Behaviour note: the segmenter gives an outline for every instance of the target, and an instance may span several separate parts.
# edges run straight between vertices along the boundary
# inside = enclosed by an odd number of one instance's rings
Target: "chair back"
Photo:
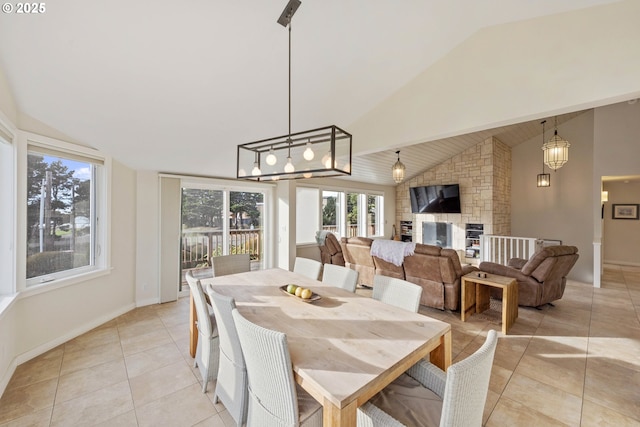
[[[358,272],[347,267],[331,264],[324,264],[322,282],[347,290],[351,292],[355,292],[358,278]]]
[[[238,273],[246,272],[250,271],[250,254],[234,254],[232,255],[228,255],[212,257],[211,260],[213,275],[215,277]]]
[[[379,275],[375,275],[373,282],[373,290],[372,297],[379,301],[417,313],[419,308],[422,291],[422,287],[418,285],[411,283],[401,279]]]
[[[248,374],[249,392],[249,404],[247,418],[247,426],[293,426],[298,425],[298,405],[297,396],[289,350],[285,334],[258,326],[248,320],[240,314],[238,310],[234,309],[232,314],[237,330]]]
[[[322,264],[318,261],[306,258],[296,257],[294,265],[293,272],[296,273],[301,274],[314,280],[318,280]]]
[[[450,366],[446,373],[446,383],[443,402],[440,426],[481,426],[484,408],[486,401],[492,365],[497,344],[497,334],[495,330],[490,330],[484,343],[475,353],[461,361]]]
[[[197,327],[199,332],[208,339],[214,336],[215,324],[212,320],[200,281],[193,276],[189,270],[186,274],[186,278],[193,298],[197,316]]]
[[[236,307],[234,299],[218,293],[209,285],[207,290],[217,322],[220,345],[220,361],[216,385],[215,394],[222,402],[227,410],[233,418],[237,425],[241,426],[246,420],[248,397],[248,391],[247,372],[238,334],[233,318],[232,312]]]

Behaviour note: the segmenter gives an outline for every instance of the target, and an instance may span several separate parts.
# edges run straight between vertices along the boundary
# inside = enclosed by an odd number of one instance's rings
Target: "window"
[[[14,210],[15,206],[14,187],[14,158],[13,133],[3,122],[0,117],[0,228],[2,231],[0,234],[0,295],[12,294],[15,290],[14,280],[15,262],[14,254],[15,232]]]
[[[339,236],[343,235],[342,228],[342,223],[344,199],[343,193],[335,191],[322,191],[322,229],[332,232]]]
[[[384,196],[380,194],[375,194],[364,192],[347,192],[328,189],[320,189],[308,187],[296,187],[296,243],[302,244],[315,242],[315,233],[320,225],[322,230],[331,231],[339,237],[349,237],[360,236],[375,237],[384,235]]]
[[[102,223],[106,206],[106,185],[104,159],[92,157],[81,151],[67,151],[62,148],[38,144],[29,142],[27,155],[26,182],[27,191],[26,268],[27,287],[33,285],[92,271],[106,267],[104,242],[105,228]]]
[[[228,184],[219,185],[214,181],[185,180],[182,181],[181,214],[181,258],[180,263],[181,277],[185,277],[186,270],[211,269],[210,257],[233,254],[250,254],[252,269],[258,269],[270,265],[265,258],[266,213],[265,208],[269,199],[269,187],[265,188],[236,186],[229,188]],[[182,280],[181,288],[186,285],[186,281]]]

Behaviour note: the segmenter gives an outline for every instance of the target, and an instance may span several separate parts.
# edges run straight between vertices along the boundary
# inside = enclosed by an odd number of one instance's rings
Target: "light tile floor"
[[[600,290],[587,284],[569,281],[563,298],[552,307],[547,305],[541,310],[520,307],[518,320],[507,336],[500,334],[484,416],[485,426],[640,426],[640,268],[607,265]],[[233,422],[223,406],[212,402],[213,384],[209,386],[206,395],[201,393],[200,377],[188,352],[188,298],[182,298],[178,302],[135,309],[18,367],[0,401],[0,426],[232,426]],[[467,356],[481,345],[488,329],[500,330],[498,313],[475,315],[466,323],[459,321],[459,314],[422,307],[421,312],[452,324],[454,362]]]

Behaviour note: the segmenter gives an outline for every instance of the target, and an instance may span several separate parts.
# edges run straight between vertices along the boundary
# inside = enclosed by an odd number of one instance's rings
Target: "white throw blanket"
[[[326,238],[326,237],[330,232],[325,230],[321,230],[316,232],[316,240],[319,245],[324,245]]]
[[[416,247],[416,243],[410,242],[403,242],[390,240],[376,239],[372,241],[371,251],[371,255],[380,258],[397,266],[402,265],[405,257],[413,255]]]

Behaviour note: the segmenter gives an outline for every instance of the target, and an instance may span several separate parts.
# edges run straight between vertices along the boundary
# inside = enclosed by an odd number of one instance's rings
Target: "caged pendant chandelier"
[[[544,168],[545,164],[544,160],[544,156],[543,155],[542,172],[542,173],[537,175],[537,187],[550,187],[550,174],[546,173],[545,174]],[[542,126],[542,135],[543,147],[544,145],[544,141],[545,127],[546,119],[541,122]]]
[[[555,118],[555,130],[554,135],[547,143],[543,144],[542,149],[544,152],[544,163],[551,169],[555,171],[563,166],[568,160],[568,155],[570,144],[567,140],[565,140],[558,135],[557,126],[557,115]]]
[[[351,175],[352,149],[352,135],[334,125],[302,132],[291,133],[291,19],[302,2],[298,0],[290,0],[277,21],[281,26],[288,27],[289,35],[288,126],[288,135],[281,136],[238,145],[237,150],[237,178],[258,181],[276,181],[280,179],[294,179]]]

